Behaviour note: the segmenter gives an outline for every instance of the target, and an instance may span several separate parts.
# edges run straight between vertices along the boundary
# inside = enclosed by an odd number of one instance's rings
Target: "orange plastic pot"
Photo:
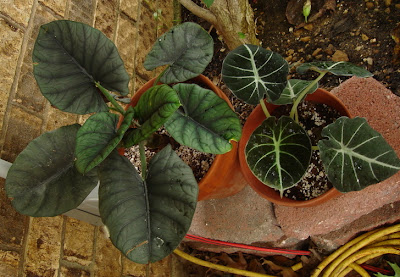
[[[265,116],[260,105],[258,105],[253,111],[247,119],[243,128],[242,137],[239,143],[239,157],[241,169],[245,178],[251,187],[260,195],[264,198],[276,204],[285,206],[298,207],[307,207],[319,205],[337,196],[342,194],[334,188],[329,190],[320,196],[309,200],[300,201],[280,196],[279,192],[265,185],[254,176],[247,163],[245,157],[245,147],[253,131],[265,120]],[[319,89],[312,94],[309,94],[305,99],[305,101],[310,101],[325,104],[337,110],[341,115],[350,117],[350,113],[341,101],[341,100],[326,90]],[[272,113],[274,109],[279,106],[267,103],[266,104],[267,108],[270,113]]]
[[[199,192],[198,201],[202,200],[224,198],[235,194],[244,188],[246,183],[240,168],[238,157],[238,143],[234,141],[231,141],[233,147],[230,152],[223,154],[217,154],[207,173],[199,182]],[[194,83],[201,84],[213,91],[221,98],[227,102],[232,109],[234,108],[225,94],[206,77],[201,75],[191,80]],[[127,107],[136,105],[142,94],[152,87],[155,81],[155,78],[145,84],[135,93]]]

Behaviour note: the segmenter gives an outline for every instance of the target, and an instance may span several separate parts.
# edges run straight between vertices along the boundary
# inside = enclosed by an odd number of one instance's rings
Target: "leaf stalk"
[[[110,102],[114,107],[115,108],[114,110],[118,111],[120,114],[125,115],[125,111],[118,103],[113,96],[109,93],[107,89],[106,89],[102,86],[101,86],[99,82],[95,82],[95,85],[103,94]]]

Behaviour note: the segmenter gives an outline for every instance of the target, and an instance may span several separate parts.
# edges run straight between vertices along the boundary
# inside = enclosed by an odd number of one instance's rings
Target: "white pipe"
[[[12,164],[12,163],[9,162],[4,160],[0,159],[0,177],[5,179],[7,175],[8,171]]]

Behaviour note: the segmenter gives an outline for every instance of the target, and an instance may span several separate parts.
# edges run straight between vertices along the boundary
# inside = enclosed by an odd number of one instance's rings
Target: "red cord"
[[[233,243],[217,240],[202,237],[194,235],[186,234],[185,238],[202,242],[207,243],[213,245],[226,246],[245,249],[278,254],[304,255],[310,255],[311,253],[310,251],[294,250],[285,249],[277,248],[267,248],[254,246],[243,244],[237,243]],[[378,273],[387,274],[391,274],[391,271],[389,270],[379,268],[369,265],[363,264],[362,267],[367,270]]]
[[[206,238],[198,236],[187,234],[185,238],[207,243],[214,245],[227,246],[245,249],[271,253],[299,255],[310,255],[310,251],[295,250],[291,250],[276,248],[266,248],[237,243],[233,243],[216,240]]]

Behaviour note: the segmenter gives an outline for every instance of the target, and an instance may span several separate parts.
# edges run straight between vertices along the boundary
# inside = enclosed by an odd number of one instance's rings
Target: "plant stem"
[[[161,78],[165,73],[166,71],[170,66],[167,66],[157,77],[154,83],[153,82],[153,87],[157,85]]]
[[[95,82],[95,86],[100,89],[100,90],[103,94],[111,103],[115,108],[117,111],[123,115],[125,114],[125,113],[124,109],[123,109],[109,92],[105,88],[101,86],[99,82]]]
[[[271,116],[270,113],[269,113],[267,108],[263,99],[261,99],[260,102],[261,107],[267,119],[268,118]]]
[[[139,144],[139,148],[141,164],[142,172],[142,179],[144,180],[146,179],[147,169],[146,157],[145,152],[144,141],[141,141]]]
[[[324,77],[327,72],[328,71],[321,71],[314,69],[313,70],[319,73],[321,74],[306,87],[295,101],[291,110],[290,115],[291,118],[294,118],[294,115],[297,110],[297,108],[300,103],[310,90],[313,86],[317,84],[319,80],[320,80]]]

